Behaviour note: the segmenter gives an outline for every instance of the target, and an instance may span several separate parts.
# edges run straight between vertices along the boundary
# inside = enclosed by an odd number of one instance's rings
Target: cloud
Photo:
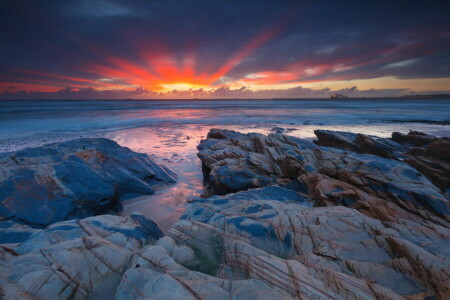
[[[233,83],[239,85],[276,84],[290,82],[318,82],[393,76],[401,78],[437,78],[450,77],[450,26],[448,20],[449,2],[435,2],[431,5],[423,5],[422,1],[369,1],[353,2],[331,1],[314,2],[310,1],[228,0],[177,0],[155,1],[100,0],[52,1],[17,0],[0,2],[0,86],[17,86],[15,91],[24,90],[56,91],[68,85],[78,89],[93,86],[98,90],[135,88],[141,86],[150,90],[158,90],[162,84],[191,84],[207,87]],[[16,70],[28,70],[33,72],[24,73]]]
[[[51,100],[80,99],[90,100],[97,99],[203,99],[261,99],[284,98],[328,98],[334,94],[341,94],[350,97],[358,98],[369,97],[391,97],[400,96],[417,93],[407,89],[376,89],[360,90],[355,86],[343,89],[333,90],[327,87],[319,89],[313,89],[300,86],[284,89],[273,89],[253,90],[248,87],[243,86],[239,88],[221,87],[206,90],[202,88],[185,90],[172,90],[163,92],[149,90],[141,87],[133,89],[118,89],[100,90],[92,87],[84,88],[78,88],[69,87],[53,92],[47,92],[29,91],[25,90],[13,92],[7,91],[0,93],[0,100],[13,100],[18,99],[22,100],[41,99]],[[424,91],[423,94],[450,93],[450,91],[440,92],[429,90],[431,91]]]

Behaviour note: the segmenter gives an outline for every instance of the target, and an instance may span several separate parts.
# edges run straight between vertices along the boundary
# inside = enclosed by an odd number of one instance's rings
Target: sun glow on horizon
[[[161,91],[181,90],[180,91],[193,89],[197,89],[204,88],[208,87],[208,85],[204,85],[192,83],[180,83],[176,82],[178,83],[166,83],[158,84],[164,89]]]

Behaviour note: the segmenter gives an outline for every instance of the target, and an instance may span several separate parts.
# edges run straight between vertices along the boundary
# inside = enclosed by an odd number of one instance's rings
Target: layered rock
[[[406,135],[398,132],[394,132],[391,139],[359,134],[344,132],[324,130],[314,130],[318,140],[314,142],[319,145],[354,151],[360,153],[374,154],[383,157],[402,160],[412,166],[426,176],[439,188],[444,192],[450,189],[450,140],[447,138],[439,138],[421,132],[411,131]]]
[[[163,299],[272,299],[277,298],[290,299],[291,295],[281,289],[273,287],[258,279],[226,279],[213,276],[194,270],[201,252],[190,243],[193,248],[183,245],[177,245],[170,236],[162,238],[162,233],[154,223],[141,215],[134,214],[127,218],[105,215],[56,223],[43,230],[39,230],[25,241],[11,248],[0,246],[0,254],[5,254],[0,263],[0,292],[4,299]]]
[[[259,134],[241,134],[224,130],[211,130],[207,140],[200,142],[198,155],[202,161],[208,188],[215,193],[222,194],[266,186],[275,183],[297,185],[299,190],[322,200],[337,204],[353,205],[358,201],[366,201],[375,198],[391,202],[407,210],[433,219],[435,214],[448,216],[450,212],[448,202],[438,189],[422,174],[407,164],[399,161],[326,147],[319,147],[311,143],[292,137],[276,134],[266,136]]]
[[[417,170],[401,161],[320,146],[303,140],[279,134],[265,135],[240,133],[223,130],[211,130],[207,139],[199,145],[199,156],[203,163],[206,182],[211,193],[222,194],[192,201],[186,207],[185,213],[164,237],[153,222],[138,214],[125,218],[114,216],[100,216],[56,223],[41,231],[9,222],[2,227],[25,232],[23,242],[13,241],[0,246],[0,291],[5,299],[312,299],[448,299],[450,295],[450,227],[447,202],[439,189]]]
[[[423,299],[427,296],[436,295],[443,300],[450,294],[449,275],[450,266],[448,242],[450,231],[448,223],[444,226],[422,220],[414,221],[399,215],[387,217],[384,222],[353,209],[340,206],[310,208],[307,202],[283,201],[269,197],[260,197],[262,191],[273,187],[267,187],[238,193],[239,199],[233,195],[197,200],[188,206],[184,217],[186,221],[177,223],[169,233],[178,243],[195,243],[197,248],[207,253],[212,257],[215,251],[220,251],[220,259],[209,259],[216,264],[216,274],[231,276],[236,273],[261,280],[270,285],[288,292],[292,298],[343,299],[402,299],[407,296],[413,299]]]
[[[77,139],[77,140],[24,149],[19,151],[0,154],[0,218],[4,220],[11,220],[36,227],[42,227],[63,220],[90,216],[119,210],[121,206],[119,200],[133,195],[152,194],[157,186],[175,182],[175,174],[165,167],[156,163],[144,154],[136,153],[108,139]]]
[[[73,220],[56,223],[45,229],[36,231],[25,241],[14,247],[2,247],[9,250],[9,257],[3,259],[0,263],[0,290],[4,299],[96,299],[100,298],[109,299],[114,296],[115,288],[120,282],[122,275],[129,266],[135,251],[139,251],[143,246],[154,243],[163,236],[156,224],[141,215],[135,214],[126,218],[109,215],[105,215],[87,218],[82,220]]]
[[[238,193],[194,201],[186,209],[187,228],[208,224],[208,231],[214,230],[226,239],[237,240],[275,257],[267,260],[277,259],[287,272],[256,268],[252,255],[243,254],[242,248],[236,253],[225,263],[301,298],[312,296],[319,298],[393,299],[397,298],[422,299],[432,295],[445,300],[450,294],[449,276],[450,272],[450,243],[449,204],[438,188],[416,169],[401,161],[319,146],[284,135],[241,134],[213,129],[199,147],[199,156],[202,160],[209,190],[219,194]],[[186,229],[168,232],[176,239],[183,240]],[[312,286],[308,292],[298,287]],[[300,268],[288,270],[292,263]],[[382,145],[392,145],[381,140]],[[293,283],[288,288],[285,282]],[[350,135],[342,135],[348,140]],[[334,144],[344,149],[342,144]]]

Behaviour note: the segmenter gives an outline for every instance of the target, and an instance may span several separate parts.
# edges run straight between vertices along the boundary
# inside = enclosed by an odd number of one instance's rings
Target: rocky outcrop
[[[85,217],[119,210],[121,206],[119,200],[137,194],[152,194],[157,185],[175,183],[175,174],[165,167],[157,164],[144,154],[136,153],[108,139],[77,139],[77,140],[47,145],[35,148],[29,148],[15,152],[4,153],[0,154],[0,219],[11,220],[36,227],[42,227],[60,221],[75,218]]]
[[[450,269],[449,235],[450,231],[448,202],[440,191],[420,172],[402,161],[315,145],[292,137],[276,134],[266,136],[257,134],[243,134],[213,129],[207,139],[199,145],[199,156],[202,160],[208,187],[212,192],[229,195],[196,200],[187,207],[185,217],[187,223],[182,230],[176,230],[178,222],[168,234],[177,240],[184,240],[186,228],[207,226],[205,230],[213,230],[224,239],[238,240],[247,246],[224,248],[233,253],[234,248],[240,250],[233,255],[225,254],[229,266],[266,282],[301,298],[313,296],[326,299],[341,298],[424,299],[431,295],[445,300],[450,294],[450,287],[447,283]],[[242,249],[254,249],[258,249],[271,266],[279,264],[279,270],[256,267],[252,255],[243,254]],[[348,142],[357,140],[343,134]],[[377,140],[383,145],[393,145],[382,140]],[[311,287],[310,291],[301,290],[307,286]],[[286,288],[286,281],[293,284]],[[295,264],[297,269],[288,269]],[[197,248],[209,249],[204,245]],[[339,148],[345,148],[340,141]]]
[[[406,297],[423,300],[426,296],[435,295],[444,300],[450,293],[449,276],[450,264],[448,246],[450,228],[447,222],[444,226],[415,217],[400,209],[394,214],[385,216],[383,221],[366,214],[365,209],[379,209],[380,203],[370,203],[360,210],[339,206],[310,208],[310,200],[282,200],[274,196],[284,193],[289,196],[294,191],[278,188],[277,194],[262,192],[273,187],[266,187],[220,197],[196,200],[188,206],[183,221],[176,224],[168,234],[179,243],[195,243],[197,248],[210,254],[210,264],[215,263],[215,274],[233,274],[237,272],[251,278],[256,278],[287,292],[294,298],[341,299],[402,299]],[[213,259],[214,251],[220,251],[220,259]]]
[[[4,299],[112,299],[116,287],[120,282],[123,274],[129,267],[135,251],[140,251],[143,246],[154,243],[164,235],[155,224],[141,215],[134,214],[126,218],[109,215],[105,215],[87,218],[82,220],[73,220],[56,223],[43,230],[38,230],[22,243],[13,247],[2,247],[8,250],[9,256],[0,262],[0,290]]]
[[[440,138],[416,131],[411,131],[406,135],[398,132],[394,132],[391,139],[359,134],[344,132],[324,130],[314,130],[318,139],[315,143],[322,146],[332,147],[354,151],[360,153],[365,153],[393,159],[401,160],[412,166],[426,176],[439,188],[444,192],[450,188],[450,140],[447,138]]]
[[[434,214],[441,215],[450,215],[448,202],[436,187],[422,174],[407,164],[399,161],[326,147],[319,147],[311,143],[292,137],[276,134],[266,136],[259,134],[242,134],[227,131],[211,130],[207,140],[200,142],[198,155],[202,161],[208,188],[219,195],[266,186],[274,183],[297,185],[300,191],[314,196],[322,202],[339,203],[349,206],[355,205],[357,201],[366,201],[375,198],[390,202],[406,210],[432,218]]]
[[[207,270],[210,266],[204,264],[202,254],[203,249],[197,249],[190,243],[191,247],[182,244],[177,245],[174,239],[168,236],[162,238],[162,233],[153,222],[138,214],[133,214],[127,218],[105,215],[56,223],[43,230],[38,230],[29,238],[15,247],[0,247],[0,254],[5,253],[0,265],[0,291],[4,299],[164,299],[273,299],[277,298],[290,299],[291,295],[283,290],[269,285],[258,279],[227,279],[209,275]],[[201,272],[195,270],[197,264],[201,265]]]
[[[314,132],[318,139],[314,141],[317,145],[337,148],[341,149],[350,150],[355,152],[371,154],[387,158],[396,159],[401,158],[408,149],[408,148],[392,140],[368,135],[326,130],[315,130]]]
[[[164,236],[153,222],[138,214],[125,218],[114,216],[99,216],[56,223],[42,230],[15,225],[10,221],[1,228],[26,231],[35,230],[22,241],[10,241],[0,247],[0,290],[5,299],[299,299],[448,299],[450,295],[450,227],[447,201],[436,187],[416,169],[401,161],[320,146],[297,138],[281,135],[242,134],[225,130],[212,130],[199,147],[207,185],[211,193],[222,194],[195,200],[189,203],[183,216]]]

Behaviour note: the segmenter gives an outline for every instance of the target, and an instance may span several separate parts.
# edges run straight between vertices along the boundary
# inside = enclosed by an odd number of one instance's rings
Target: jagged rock
[[[434,159],[427,156],[412,156],[405,159],[404,161],[413,167],[426,176],[439,188],[444,191],[450,188],[450,163]]]
[[[163,234],[156,224],[150,220],[139,214],[135,213],[126,218],[110,215],[103,215],[81,219],[72,220],[56,223],[51,225],[45,229],[37,231],[29,238],[13,249],[15,252],[21,255],[44,248],[63,241],[94,235],[99,236],[105,239],[125,248],[139,248],[139,245],[146,244],[150,238],[155,241],[162,237]]]
[[[318,139],[313,142],[316,144],[322,146],[333,147],[341,149],[345,149],[353,151],[358,151],[358,147],[355,142],[357,134],[353,133],[325,130],[315,130],[314,132]]]
[[[361,153],[373,154],[383,157],[402,160],[415,168],[430,179],[443,192],[450,188],[450,141],[444,138],[439,138],[416,131],[412,131],[406,135],[395,132],[392,135],[393,140],[390,139],[345,132],[322,130],[316,130],[315,133],[318,139],[315,143],[319,145],[345,149]]]
[[[404,144],[418,146],[425,146],[429,144],[433,141],[436,140],[436,137],[426,134],[422,132],[414,131],[410,131],[407,135],[398,132],[394,132],[392,135],[392,140],[401,144]]]
[[[284,134],[294,131],[298,130],[294,128],[287,128],[277,127],[273,127],[270,131],[270,133],[277,134]]]
[[[122,278],[122,281],[118,287],[115,295],[115,299],[211,299],[292,299],[291,295],[281,289],[269,285],[262,280],[252,279],[230,280],[219,278],[200,272],[191,270],[178,263],[160,246],[147,246],[137,255],[134,258],[131,265],[136,267],[128,269]]]
[[[384,299],[399,299],[403,296],[415,297],[437,295],[444,300],[450,293],[449,274],[450,266],[448,240],[450,236],[450,224],[442,219],[440,224],[421,218],[386,201],[370,201],[355,209],[338,206],[330,207],[313,207],[307,202],[315,202],[315,198],[300,202],[276,198],[270,199],[270,194],[263,191],[274,187],[267,187],[219,197],[195,200],[188,205],[183,220],[175,224],[168,234],[178,245],[195,243],[197,249],[204,251],[199,257],[209,257],[209,269],[219,275],[226,264],[231,269],[230,273],[242,272],[253,278],[257,278],[301,298],[314,295],[319,299],[344,298],[370,299],[378,297]],[[378,215],[369,211],[383,210],[383,204],[386,211]],[[220,259],[213,256],[218,250],[221,254]]]
[[[0,272],[0,286],[4,299],[95,299],[99,298],[112,299],[116,288],[120,281],[122,275],[127,269],[135,251],[139,251],[145,245],[153,243],[163,235],[155,223],[139,214],[133,214],[127,218],[109,215],[104,215],[78,220],[73,220],[56,223],[46,229],[38,230],[26,240],[14,248],[7,248],[11,254],[1,263]]]
[[[290,299],[291,295],[281,289],[275,288],[258,279],[223,279],[192,270],[182,265],[193,266],[199,254],[199,249],[177,244],[171,237],[166,237],[153,244],[163,235],[154,223],[142,216],[134,214],[127,218],[105,215],[56,223],[44,230],[40,230],[18,246],[12,249],[0,247],[0,254],[3,258],[0,268],[0,289],[5,299],[169,299],[272,299],[277,298]]]
[[[441,159],[445,161],[450,163],[450,142],[446,140],[442,139],[440,140],[436,140],[430,143],[427,147],[424,153],[424,157],[425,156]]]
[[[326,130],[315,130],[314,132],[319,140],[314,141],[317,145],[349,150],[361,153],[371,154],[387,158],[397,159],[402,157],[403,152],[407,151],[407,148],[396,142],[391,140],[368,135]]]
[[[200,143],[198,155],[202,161],[208,188],[218,194],[223,194],[261,187],[276,183],[298,181],[299,186],[312,186],[311,177],[301,179],[302,175],[312,175],[316,180],[322,176],[335,179],[350,184],[353,190],[358,190],[378,198],[393,202],[403,208],[424,214],[431,212],[444,215],[450,215],[448,202],[440,192],[426,177],[410,166],[402,162],[378,157],[371,155],[361,154],[325,147],[320,147],[288,136],[274,134],[266,136],[259,134],[242,134],[226,131],[221,133],[217,130],[212,130],[207,140]]]
[[[0,218],[4,220],[11,220],[36,227],[42,227],[60,221],[80,217],[85,217],[118,210],[121,206],[118,199],[135,194],[152,194],[154,185],[167,184],[175,182],[175,175],[168,169],[153,162],[147,155],[134,152],[108,139],[79,139],[75,140],[0,154],[0,181],[1,185],[0,194]]]
[[[302,299],[448,299],[450,294],[450,225],[448,215],[448,202],[432,183],[410,166],[399,161],[325,147],[284,135],[242,134],[230,131],[213,130],[199,146],[200,154],[211,191],[228,194],[193,200],[186,207],[185,213],[163,238],[155,223],[138,214],[125,218],[114,216],[100,216],[61,222],[35,232],[22,243],[0,246],[0,291],[6,299]],[[236,174],[247,174],[236,178]]]

